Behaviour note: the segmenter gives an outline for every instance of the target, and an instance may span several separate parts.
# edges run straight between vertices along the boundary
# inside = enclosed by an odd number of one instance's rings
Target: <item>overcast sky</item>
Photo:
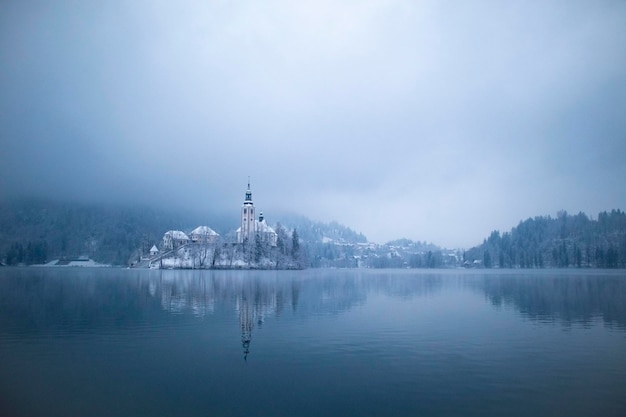
[[[378,242],[404,237],[450,247],[469,247],[479,243],[495,228],[505,232],[527,217],[556,214],[559,209],[590,214],[626,206],[626,1],[270,1],[126,1],[94,2],[62,1],[4,1],[0,3],[0,188],[3,198],[15,195],[56,195],[91,201],[121,201],[239,212],[250,175],[254,200],[272,224],[280,211],[296,212],[319,221],[337,220]]]

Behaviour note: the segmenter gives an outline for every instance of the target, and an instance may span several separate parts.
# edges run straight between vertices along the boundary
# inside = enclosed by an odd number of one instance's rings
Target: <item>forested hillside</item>
[[[105,264],[126,265],[133,262],[139,251],[146,253],[152,245],[160,242],[165,232],[169,230],[180,230],[187,232],[200,225],[208,225],[222,235],[225,240],[234,239],[234,231],[238,226],[238,207],[234,208],[232,215],[220,215],[195,212],[191,209],[173,210],[141,206],[114,205],[104,206],[36,199],[0,203],[0,262],[10,265],[23,264],[38,264],[58,258],[84,256]],[[307,259],[309,252],[326,242],[354,243],[367,241],[363,235],[335,222],[328,223],[314,222],[303,216],[292,215],[272,220],[272,224],[278,223],[279,238],[285,243],[290,237],[294,229],[302,242],[303,257]]]
[[[145,207],[101,206],[38,200],[23,200],[21,201],[0,204],[0,258],[7,264],[34,264],[61,257],[87,256],[99,262],[111,264],[126,265],[132,252],[143,245],[151,245],[160,240],[164,232],[173,228],[181,229],[194,225],[194,218],[188,214]]]
[[[364,235],[336,222],[325,223],[311,220],[306,217],[299,215],[288,215],[284,214],[280,216],[280,223],[289,229],[297,229],[300,238],[310,244],[334,242],[339,243],[364,243],[368,240]]]
[[[502,233],[495,231],[480,245],[466,252],[465,256],[466,262],[479,261],[486,268],[496,267],[507,268],[513,267],[530,268],[555,267],[579,267],[626,268],[626,213],[620,210],[613,210],[609,212],[601,212],[595,220],[584,214],[570,215],[564,211],[559,212],[556,217],[537,217],[523,221],[509,232]]]
[[[295,229],[302,244],[303,256],[310,261],[310,266],[364,267],[447,267],[457,265],[510,268],[577,267],[626,268],[626,213],[620,210],[600,213],[596,220],[584,214],[570,215],[564,211],[558,213],[556,217],[541,216],[524,220],[509,232],[494,231],[482,244],[465,252],[462,258],[453,251],[444,252],[435,246],[400,240],[383,245],[368,244],[365,236],[335,222],[328,223],[314,222],[302,216],[283,216],[279,219],[274,219],[282,241],[286,243]],[[228,217],[195,213],[191,210],[167,210],[153,207],[111,206],[91,205],[43,200],[24,200],[0,203],[0,262],[10,265],[43,263],[50,260],[65,257],[87,256],[101,263],[120,265],[128,265],[139,250],[144,253],[154,244],[160,242],[165,231],[175,229],[187,232],[199,225],[208,225],[216,230],[227,240],[232,237],[237,226],[236,208],[233,215]]]

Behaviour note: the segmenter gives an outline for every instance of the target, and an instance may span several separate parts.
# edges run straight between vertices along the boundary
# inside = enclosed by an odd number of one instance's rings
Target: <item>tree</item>
[[[264,254],[264,252],[263,243],[259,234],[257,233],[255,237],[255,246],[254,259],[257,264],[260,262]]]
[[[484,254],[484,260],[483,260],[485,269],[486,268],[490,268],[492,267],[492,263],[491,256],[489,252],[490,251],[485,251]]]
[[[285,255],[287,254],[286,249],[287,242],[288,238],[287,234],[281,223],[277,223],[276,227],[277,239],[276,245],[278,250],[281,254]]]
[[[295,228],[292,233],[291,244],[291,253],[292,263],[293,267],[298,268],[303,268],[306,263],[307,263],[306,259],[307,257],[305,251],[301,248],[300,243],[300,238]]]
[[[191,252],[193,259],[193,267],[202,269],[207,267],[209,263],[207,260],[209,260],[212,266],[214,264],[214,260],[210,260],[209,254],[214,254],[215,250],[215,246],[210,244],[204,243],[195,243],[191,245]]]
[[[213,258],[212,257],[211,267],[214,267],[217,260],[220,259],[221,255],[220,245],[217,241],[214,247]]]
[[[292,243],[291,254],[295,261],[300,255],[300,248],[299,237],[296,229],[294,229],[292,235]]]

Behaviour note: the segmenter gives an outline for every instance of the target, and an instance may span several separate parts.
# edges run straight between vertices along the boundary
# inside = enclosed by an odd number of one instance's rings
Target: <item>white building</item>
[[[267,242],[272,246],[276,246],[277,242],[277,233],[265,222],[262,211],[259,216],[259,220],[256,220],[255,215],[255,209],[250,188],[250,184],[248,181],[248,187],[245,195],[245,199],[241,209],[241,225],[237,230],[237,239],[238,243],[250,242],[251,243],[255,242],[256,236],[258,234],[262,241]]]
[[[164,249],[174,249],[183,245],[189,243],[190,239],[184,232],[176,230],[170,230],[164,234],[163,239],[163,245]]]
[[[208,226],[199,226],[191,232],[189,236],[191,241],[195,243],[214,243],[220,235]]]

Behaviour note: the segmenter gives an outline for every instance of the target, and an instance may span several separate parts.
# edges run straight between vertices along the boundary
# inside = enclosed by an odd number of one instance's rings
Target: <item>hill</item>
[[[37,199],[0,202],[0,261],[8,265],[23,264],[39,264],[53,259],[86,256],[101,263],[117,265],[128,265],[139,251],[146,253],[153,244],[160,242],[165,232],[173,229],[188,232],[199,225],[209,225],[227,239],[232,238],[238,224],[234,216],[214,215],[186,210],[170,210],[144,206],[112,205],[105,206]],[[277,222],[290,232],[296,229],[305,251],[322,242],[334,242],[349,243],[366,242],[365,236],[335,222],[325,223],[312,221],[303,216],[291,215]]]
[[[480,264],[486,268],[497,267],[503,268],[518,267],[523,268],[570,267],[626,268],[626,213],[617,209],[610,212],[601,212],[595,220],[582,213],[570,215],[565,211],[560,211],[556,218],[539,216],[522,221],[509,232],[502,233],[495,231],[478,246],[468,250],[465,254],[466,263]]]
[[[366,243],[367,239],[364,235],[334,221],[327,223],[311,220],[304,216],[292,214],[284,214],[280,216],[280,223],[288,229],[296,229],[301,239],[309,244],[322,243],[354,244],[359,243]]]
[[[112,205],[108,206],[92,205],[36,199],[0,203],[0,258],[8,264],[31,264],[62,257],[87,256],[102,263],[122,265],[126,264],[132,252],[142,245],[151,245],[162,237],[165,231],[174,228],[185,228],[195,223],[192,215],[147,207],[139,207]]]
[[[570,215],[562,210],[556,217],[540,216],[522,221],[509,232],[494,231],[479,245],[470,249],[461,255],[460,251],[442,249],[430,243],[400,239],[381,245],[369,243],[364,235],[336,222],[325,223],[313,221],[301,215],[284,215],[272,220],[274,228],[281,231],[282,241],[287,241],[296,229],[308,265],[314,267],[430,268],[464,266],[513,268],[575,267],[626,268],[626,213],[619,210],[599,213],[596,220],[584,214]],[[160,242],[165,232],[174,229],[188,232],[199,225],[210,225],[227,240],[232,238],[237,224],[235,216],[213,215],[186,210],[170,210],[152,207],[112,205],[106,206],[32,199],[0,203],[0,262],[7,264],[36,264],[59,258],[71,259],[80,256],[86,256],[100,263],[127,266],[141,252],[145,253],[154,244]]]

